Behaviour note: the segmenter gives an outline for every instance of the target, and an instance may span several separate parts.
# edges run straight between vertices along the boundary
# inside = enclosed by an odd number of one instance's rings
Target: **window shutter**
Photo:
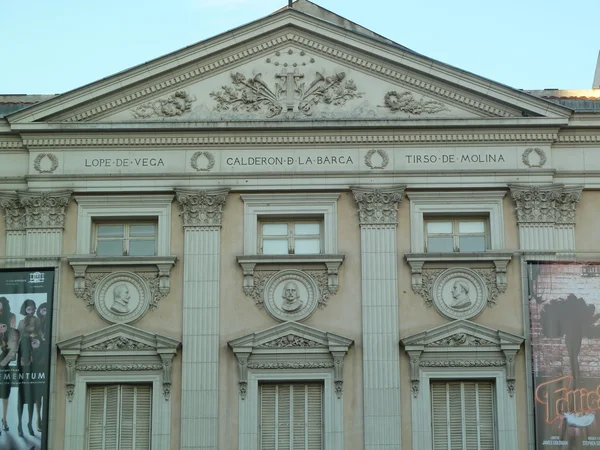
[[[119,386],[91,386],[88,391],[88,450],[112,450],[117,448],[119,404]]]
[[[120,449],[145,450],[150,449],[151,409],[151,388],[147,386],[123,385],[121,388],[121,414]]]
[[[493,397],[493,384],[488,382],[440,382],[431,384],[433,450],[495,450],[494,410]]]
[[[322,450],[322,384],[266,384],[260,386],[260,434],[261,450]]]

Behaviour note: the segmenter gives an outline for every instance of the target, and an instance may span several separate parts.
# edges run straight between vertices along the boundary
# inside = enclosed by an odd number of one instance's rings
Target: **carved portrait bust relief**
[[[139,319],[143,316],[149,307],[150,295],[149,287],[145,281],[137,274],[130,272],[114,272],[101,280],[96,288],[94,293],[96,309],[102,318],[112,323],[129,323]]]
[[[266,283],[264,293],[264,302],[265,308],[271,316],[280,321],[300,321],[309,317],[317,307],[319,295],[317,284],[308,274],[299,270],[283,270],[273,275]]]
[[[484,281],[477,273],[469,268],[450,268],[439,274],[432,287],[433,301],[435,307],[445,317],[451,319],[470,319],[478,315],[483,309],[487,303],[487,289]]]

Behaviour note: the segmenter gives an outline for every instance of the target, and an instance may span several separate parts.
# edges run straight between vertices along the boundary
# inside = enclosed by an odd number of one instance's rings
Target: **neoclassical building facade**
[[[135,439],[135,448],[228,450],[291,449],[330,450],[413,450],[468,448],[504,450],[535,449],[526,261],[592,259],[600,256],[599,212],[600,192],[600,114],[577,111],[424,57],[304,0],[290,8],[147,63],[0,118],[0,248],[3,268],[52,267],[56,273],[47,440],[50,449],[127,448],[126,439]],[[134,426],[125,430],[125,411],[134,408]]]

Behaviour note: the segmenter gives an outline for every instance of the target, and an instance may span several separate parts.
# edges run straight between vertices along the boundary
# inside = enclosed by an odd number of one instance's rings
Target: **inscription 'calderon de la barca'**
[[[333,155],[331,156],[307,156],[303,157],[281,156],[275,156],[267,157],[263,156],[249,157],[229,157],[225,159],[227,166],[282,166],[303,165],[316,165],[353,164],[354,162],[351,156],[340,155],[338,156]]]

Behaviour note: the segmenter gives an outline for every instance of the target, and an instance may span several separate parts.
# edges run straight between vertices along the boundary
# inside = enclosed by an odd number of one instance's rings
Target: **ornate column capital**
[[[564,224],[574,224],[575,220],[575,208],[580,199],[580,195],[582,190],[582,186],[565,187],[563,184],[541,185],[537,186],[527,185],[509,184],[511,194],[516,205],[517,219],[519,223],[553,224],[557,223]]]
[[[0,205],[5,211],[5,215],[6,231],[24,231],[25,227],[25,207],[20,201],[16,193],[0,193]]]
[[[229,188],[212,190],[194,190],[180,189],[176,190],[176,197],[180,204],[183,210],[182,214],[184,227],[193,226],[220,226],[222,218],[222,209],[227,199]]]
[[[398,204],[402,199],[406,186],[395,186],[387,188],[373,188],[351,187],[356,202],[358,206],[359,220],[359,225],[397,225],[397,214]]]
[[[17,192],[20,202],[25,209],[25,228],[42,228],[46,229],[51,228],[64,228],[66,209],[69,203],[73,191],[67,190],[62,191],[49,191],[39,192],[21,191]]]

